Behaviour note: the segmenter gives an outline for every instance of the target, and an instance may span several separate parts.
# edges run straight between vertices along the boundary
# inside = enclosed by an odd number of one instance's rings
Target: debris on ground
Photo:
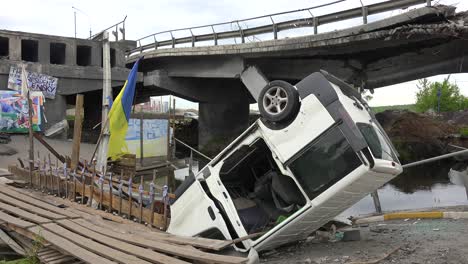
[[[0,144],[8,144],[11,140],[10,134],[6,133],[0,132]]]
[[[8,155],[10,155],[8,156],[13,155],[17,153],[17,150],[12,147],[2,144],[0,144],[0,156]]]

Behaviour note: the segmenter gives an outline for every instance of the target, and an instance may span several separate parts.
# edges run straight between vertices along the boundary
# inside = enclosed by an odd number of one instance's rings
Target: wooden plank
[[[196,249],[178,245],[171,244],[163,241],[159,241],[149,240],[133,234],[125,234],[111,231],[111,230],[99,227],[83,219],[76,219],[74,222],[79,224],[86,228],[101,234],[130,243],[140,246],[150,248],[160,252],[182,257],[185,258],[204,262],[229,264],[236,263],[243,263],[248,262],[246,258],[207,253]]]
[[[150,262],[142,260],[130,254],[125,253],[104,245],[96,242],[88,238],[82,236],[76,233],[70,231],[54,223],[41,225],[45,228],[50,231],[66,238],[72,241],[76,244],[92,252],[96,253],[116,262],[120,263],[129,264],[149,264]]]
[[[110,264],[115,264],[114,262],[98,255],[83,248],[62,237],[42,228],[43,227],[35,226],[27,230],[38,236],[42,237],[47,241],[52,244],[60,250],[65,252],[78,258],[84,261],[89,263]]]
[[[21,208],[26,210],[30,212],[33,212],[38,215],[49,218],[50,219],[62,219],[66,218],[66,216],[53,213],[35,206],[28,203],[23,202],[2,193],[0,193],[0,201],[2,201]]]
[[[133,233],[140,236],[150,240],[162,241],[161,240],[176,244],[185,245],[190,245],[199,248],[207,249],[217,251],[221,250],[233,244],[231,240],[219,240],[196,237],[178,236],[164,232],[153,229],[153,231],[149,230],[134,230],[134,228],[130,231],[124,226],[111,223],[103,223],[103,221],[95,221],[92,223],[101,227],[113,230],[114,232],[118,232],[122,233],[124,229],[127,230],[127,233]]]
[[[82,128],[83,116],[83,98],[84,98],[82,94],[77,94],[76,96],[75,113],[74,128],[73,141],[71,159],[71,169],[76,169],[79,162],[79,158],[81,141]]]
[[[56,264],[71,263],[71,261],[75,259],[75,257],[73,256],[66,255],[61,258],[56,260],[52,260],[45,264]]]
[[[39,192],[30,192],[30,190],[21,189],[17,189],[17,191],[34,198],[35,199],[43,201],[47,203],[55,204],[63,204],[68,208],[64,209],[68,211],[73,211],[73,213],[81,217],[88,218],[92,216],[99,216],[103,218],[109,219],[113,221],[118,223],[131,224],[136,224],[132,221],[128,220],[121,217],[88,207],[77,204],[70,201],[69,200],[43,194]]]
[[[22,247],[14,240],[4,231],[1,228],[0,230],[0,240],[1,240],[5,243],[12,249],[17,253],[20,255],[26,255],[26,252],[23,247]]]
[[[108,245],[119,250],[136,256],[154,263],[169,264],[184,264],[189,263],[182,260],[175,258],[144,248],[123,242],[119,240],[100,234],[84,227],[69,220],[61,220],[57,222],[62,226],[70,230],[81,234],[82,235],[104,244]]]
[[[1,202],[0,203],[0,208],[2,211],[6,211],[10,213],[18,216],[29,221],[36,223],[46,223],[51,221],[51,220],[23,210],[17,207],[12,206],[8,204]]]
[[[74,218],[78,217],[77,215],[71,212],[55,206],[51,204],[46,203],[42,201],[39,201],[27,195],[22,194],[18,192],[11,188],[7,187],[0,186],[0,192],[13,197],[17,199],[30,204],[41,208],[52,212],[58,214]]]
[[[0,221],[3,222],[2,225],[5,223],[12,224],[10,225],[16,226],[22,228],[27,228],[35,225],[36,224],[26,221],[22,220],[16,217],[12,216],[0,211]]]

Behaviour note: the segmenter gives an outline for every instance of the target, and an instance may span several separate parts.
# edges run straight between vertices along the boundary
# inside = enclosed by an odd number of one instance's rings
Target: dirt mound
[[[410,162],[423,159],[428,158],[446,153],[446,140],[450,135],[457,134],[459,130],[458,126],[441,120],[436,119],[428,115],[420,114],[408,111],[394,110],[388,110],[375,115],[393,142],[400,154],[400,159],[405,162]]]
[[[454,124],[463,127],[467,127],[468,125],[468,110],[463,110],[461,111],[454,112],[450,112],[442,113],[442,118],[450,124]]]

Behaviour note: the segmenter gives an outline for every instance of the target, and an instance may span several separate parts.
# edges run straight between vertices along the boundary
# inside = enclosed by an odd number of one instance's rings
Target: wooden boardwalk
[[[33,243],[41,241],[44,245],[36,254],[43,263],[104,263],[165,263],[170,264],[195,263],[246,263],[246,258],[222,255],[216,252],[232,245],[233,241],[227,241],[175,236],[113,215],[71,202],[66,199],[45,195],[39,192],[28,189],[17,189],[0,181],[0,227],[21,240]]]

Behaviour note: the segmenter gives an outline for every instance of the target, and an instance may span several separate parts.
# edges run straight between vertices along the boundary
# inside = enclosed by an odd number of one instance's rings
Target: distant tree
[[[368,102],[373,99],[372,93],[368,90],[365,90],[365,91],[361,93],[362,97]]]
[[[440,111],[443,112],[463,110],[468,108],[468,98],[460,94],[460,90],[457,84],[451,83],[449,81],[450,75],[442,82],[431,82],[426,79],[419,80],[419,84],[417,86],[419,90],[416,95],[416,109],[421,112],[424,112],[430,109],[437,111],[438,103],[438,93],[440,89]]]

